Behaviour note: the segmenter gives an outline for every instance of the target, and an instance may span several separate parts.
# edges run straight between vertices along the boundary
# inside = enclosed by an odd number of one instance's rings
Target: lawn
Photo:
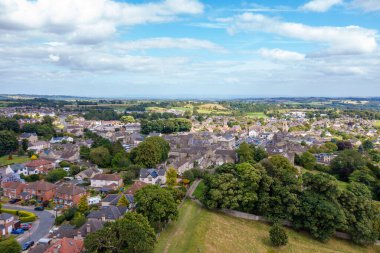
[[[374,123],[375,128],[376,127],[380,127],[380,120],[376,120]]]
[[[312,239],[309,235],[288,229],[289,242],[287,246],[278,249],[271,246],[269,239],[269,225],[261,222],[244,220],[228,216],[223,214],[212,212],[200,207],[190,200],[186,200],[180,209],[178,220],[170,224],[165,231],[161,233],[154,252],[161,253],[185,253],[198,252],[217,253],[222,252],[226,253],[231,252],[237,253],[250,252],[264,253],[275,252],[310,253],[308,252],[323,253],[334,253],[343,252],[348,253],[361,252],[374,253],[379,251],[378,247],[363,248],[342,240],[332,239],[326,243],[322,243]]]
[[[12,160],[8,160],[8,156],[7,155],[5,156],[0,157],[0,166],[5,166],[10,164],[23,163],[30,161],[30,158],[26,156],[18,156],[14,155],[12,156]]]
[[[249,118],[269,118],[262,112],[250,112],[245,115]]]
[[[201,199],[201,198],[203,195],[203,191],[205,187],[205,185],[203,181],[201,181],[198,185],[194,192],[193,191],[193,196],[197,198],[197,199]]]

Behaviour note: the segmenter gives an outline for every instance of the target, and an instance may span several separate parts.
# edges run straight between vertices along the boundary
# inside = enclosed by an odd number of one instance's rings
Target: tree
[[[170,167],[166,173],[166,184],[170,187],[172,187],[176,185],[177,183],[177,171],[172,167]]]
[[[79,228],[80,227],[86,223],[86,218],[82,213],[78,212],[76,213],[75,213],[74,217],[70,222],[70,224],[75,226],[75,228]]]
[[[118,141],[114,143],[113,144],[110,151],[111,151],[111,155],[114,156],[119,153],[123,153],[126,154],[126,152],[120,141]]]
[[[22,149],[25,153],[27,151],[29,143],[28,139],[22,139]]]
[[[129,202],[125,195],[123,194],[121,194],[121,196],[118,201],[117,204],[117,206],[121,206],[128,207],[130,203]]]
[[[355,170],[366,165],[366,160],[358,151],[352,150],[345,150],[340,153],[337,157],[332,160],[331,165],[331,169],[332,173],[337,175],[341,180],[346,181],[347,181],[350,174]]]
[[[0,131],[0,156],[6,155],[17,150],[19,145],[16,137],[14,133],[10,131]]]
[[[249,145],[245,142],[243,142],[236,151],[238,156],[239,161],[240,163],[251,162],[252,164],[253,160],[253,153]]]
[[[157,231],[161,230],[163,225],[172,219],[176,219],[178,214],[177,205],[172,195],[166,190],[162,188],[157,185],[148,185],[141,189],[136,192],[135,196],[135,200],[137,204],[136,211],[147,217],[150,223]]]
[[[373,142],[369,140],[365,140],[362,144],[363,149],[367,151],[373,149],[374,147],[374,146]]]
[[[283,246],[287,244],[288,242],[288,237],[285,230],[282,226],[277,223],[275,223],[271,228],[269,232],[270,236],[270,239],[272,243],[275,247]]]
[[[99,147],[92,149],[90,153],[90,159],[91,161],[99,166],[104,168],[109,166],[111,161],[111,156],[108,149],[104,147]]]
[[[147,167],[154,167],[158,164],[165,161],[167,159],[170,148],[169,143],[161,137],[149,137],[138,145],[138,147],[134,148],[131,152],[130,156],[133,163],[141,165]]]
[[[134,123],[135,121],[134,117],[132,116],[123,116],[119,119],[124,123]]]
[[[3,240],[0,241],[0,252],[5,253],[20,253],[22,249],[20,244],[18,243],[14,237],[10,237],[10,238]]]
[[[55,169],[50,171],[49,171],[46,177],[46,180],[49,182],[54,183],[62,179],[67,176],[67,172],[65,170],[61,169]]]
[[[124,217],[114,222],[105,224],[103,228],[93,233],[88,234],[85,239],[85,248],[90,252],[106,252],[119,253],[123,252],[142,253],[152,253],[156,242],[156,235],[154,231],[150,226],[147,218],[140,214],[131,212],[127,212]]]
[[[80,157],[84,159],[88,160],[90,159],[90,155],[91,149],[85,146],[81,146],[80,149]]]
[[[78,172],[79,174],[81,170],[79,166],[77,165],[70,165],[70,175],[73,176],[78,174]]]
[[[20,131],[19,125],[16,119],[12,118],[4,117],[0,117],[0,131],[6,130],[16,132],[16,133]]]
[[[349,181],[352,182],[358,182],[363,184],[367,186],[368,188],[373,189],[375,186],[377,180],[375,176],[371,170],[366,167],[363,167],[352,172],[349,177]]]
[[[117,153],[113,158],[111,162],[112,167],[115,168],[123,168],[127,167],[130,163],[130,162],[127,157],[125,153],[126,152],[120,151],[122,152]]]
[[[85,214],[88,210],[89,208],[88,203],[87,196],[86,194],[82,196],[81,196],[80,200],[78,204],[78,211],[83,214]]]
[[[299,158],[300,165],[309,170],[313,169],[313,168],[316,164],[317,161],[314,155],[309,152],[304,152]]]

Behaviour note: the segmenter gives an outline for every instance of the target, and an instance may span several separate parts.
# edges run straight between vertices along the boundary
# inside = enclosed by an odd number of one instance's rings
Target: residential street
[[[25,233],[17,238],[18,242],[21,244],[25,243],[27,241],[32,240],[36,242],[40,239],[48,235],[49,231],[53,225],[55,220],[53,212],[47,211],[34,211],[33,207],[26,207],[14,205],[7,204],[3,204],[4,209],[5,208],[19,210],[23,210],[35,213],[39,218],[34,222],[33,223],[32,229],[29,231],[25,231]]]

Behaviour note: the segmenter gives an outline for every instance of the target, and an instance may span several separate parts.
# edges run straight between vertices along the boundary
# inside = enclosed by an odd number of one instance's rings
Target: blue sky
[[[219,98],[293,96],[380,96],[380,52],[379,48],[380,12],[380,0],[241,1],[193,0],[127,0],[123,1],[101,0],[33,0],[0,0],[0,93],[15,93],[109,97],[174,98]]]

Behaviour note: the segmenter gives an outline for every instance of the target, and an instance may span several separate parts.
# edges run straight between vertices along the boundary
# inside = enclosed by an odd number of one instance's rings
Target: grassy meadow
[[[10,164],[23,163],[30,161],[30,158],[26,156],[19,156],[13,155],[11,160],[10,161],[7,155],[5,156],[0,157],[0,166],[5,166]]]

